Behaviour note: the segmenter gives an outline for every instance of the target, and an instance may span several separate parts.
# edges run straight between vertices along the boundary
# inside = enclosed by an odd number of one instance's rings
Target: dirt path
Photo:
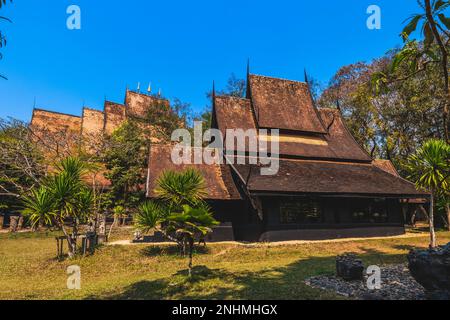
[[[231,242],[233,241],[225,242],[216,242],[210,244],[231,244],[236,246],[251,247],[273,247],[291,245],[305,244],[324,243],[340,243],[345,242],[366,241],[373,240],[394,239],[415,238],[426,237],[430,236],[426,233],[406,233],[406,234],[397,236],[385,237],[354,238],[337,239],[308,241],[302,240],[289,241],[279,242],[267,242],[253,243]],[[134,243],[130,240],[119,240],[108,243],[107,245],[152,245],[156,246],[163,245],[168,245],[173,244],[172,242],[150,243]]]

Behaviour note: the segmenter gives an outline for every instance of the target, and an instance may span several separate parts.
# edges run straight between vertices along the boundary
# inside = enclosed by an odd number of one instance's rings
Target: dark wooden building
[[[347,129],[339,111],[335,109],[315,108],[307,83],[292,81],[248,74],[247,95],[244,99],[226,96],[214,96],[212,126],[222,131],[225,137],[227,129],[279,129],[279,151],[271,156],[279,156],[279,171],[274,175],[261,175],[260,165],[247,162],[238,165],[226,160],[224,165],[191,165],[203,173],[207,181],[208,199],[213,208],[218,220],[232,225],[235,240],[254,241],[308,240],[334,238],[384,236],[404,234],[404,204],[407,199],[428,198],[427,194],[416,190],[414,185],[400,177],[390,161],[372,159],[355,140]],[[152,198],[155,180],[165,170],[182,170],[188,166],[175,166],[170,159],[171,146],[152,146],[150,156],[148,182],[148,196]],[[240,150],[237,146],[227,151],[227,160],[238,157],[250,158],[247,148]],[[258,139],[268,139],[259,135]]]

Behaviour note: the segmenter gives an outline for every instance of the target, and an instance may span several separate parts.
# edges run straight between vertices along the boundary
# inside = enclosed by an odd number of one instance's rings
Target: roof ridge
[[[98,112],[102,113],[104,112],[98,109],[96,109],[89,107],[84,106],[83,108],[83,112],[85,110],[89,110]]]
[[[81,118],[81,116],[72,114],[49,110],[40,108],[33,108],[33,112],[36,111],[41,111],[49,113],[62,115],[78,118],[82,119]]]
[[[229,99],[240,100],[248,102],[252,101],[250,99],[239,97],[228,95],[223,94],[221,95],[216,95],[215,98],[222,98]]]
[[[249,74],[250,77],[254,76],[256,77],[260,77],[270,79],[285,81],[290,82],[302,84],[307,85],[307,82],[303,81],[289,79],[285,78],[269,76],[256,74]]]

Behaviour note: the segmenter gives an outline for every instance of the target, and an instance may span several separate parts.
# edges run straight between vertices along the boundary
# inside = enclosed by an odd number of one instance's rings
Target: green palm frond
[[[31,190],[30,194],[22,197],[22,204],[23,208],[22,213],[25,216],[29,218],[33,226],[37,225],[42,220],[45,224],[50,225],[56,215],[56,209],[54,204],[54,200],[52,192],[46,187],[40,187],[39,189],[35,189]]]
[[[168,216],[166,220],[170,225],[172,231],[178,234],[182,234],[187,235],[193,237],[199,235],[203,236],[211,232],[212,232],[212,227],[219,224],[219,222],[215,220],[210,211],[204,208],[193,208],[184,204],[182,212],[178,213],[173,213]]]
[[[185,204],[194,205],[202,201],[207,194],[205,187],[205,181],[201,173],[196,170],[189,169],[183,172],[166,171],[161,175],[157,181],[157,188],[154,190],[160,200],[171,203],[179,207]]]
[[[150,231],[158,227],[158,226],[164,219],[167,215],[167,211],[165,207],[160,204],[153,201],[147,201],[140,206],[137,212],[134,217],[134,222],[136,229],[137,229],[145,233]]]
[[[409,178],[415,181],[418,188],[429,190],[434,190],[438,192],[443,192],[448,193],[450,184],[450,146],[445,141],[433,139],[428,141],[414,154],[409,157],[406,166],[410,173]]]

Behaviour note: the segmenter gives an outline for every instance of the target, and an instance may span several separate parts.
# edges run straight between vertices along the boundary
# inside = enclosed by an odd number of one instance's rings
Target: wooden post
[[[59,240],[56,236],[55,239],[57,243],[57,259],[59,259]]]

